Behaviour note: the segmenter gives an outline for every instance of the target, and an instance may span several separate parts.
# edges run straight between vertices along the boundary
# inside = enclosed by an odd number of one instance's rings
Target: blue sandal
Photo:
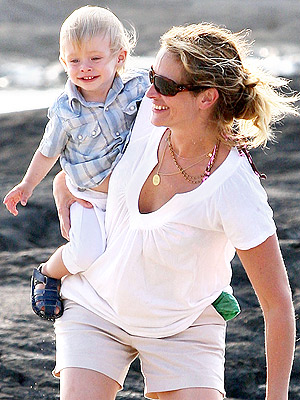
[[[62,316],[63,312],[63,303],[60,294],[61,280],[48,277],[41,273],[42,263],[38,268],[34,268],[33,273],[31,280],[31,294],[32,310],[40,317],[52,321]],[[43,284],[45,288],[35,288],[39,284]]]

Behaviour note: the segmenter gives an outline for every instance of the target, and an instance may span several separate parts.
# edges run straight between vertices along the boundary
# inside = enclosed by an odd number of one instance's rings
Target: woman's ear
[[[208,89],[200,93],[199,98],[199,108],[203,110],[204,110],[209,108],[215,104],[219,97],[219,93],[217,89],[215,88],[208,88]]]

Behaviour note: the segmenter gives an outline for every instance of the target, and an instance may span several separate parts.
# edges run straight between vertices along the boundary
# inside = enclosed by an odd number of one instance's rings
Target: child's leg
[[[82,206],[78,203],[73,203],[70,210],[71,228],[69,234],[70,238],[70,242],[63,246],[61,255],[63,264],[71,274],[85,271],[104,251],[106,244],[105,219],[105,209],[99,207],[95,205],[93,209],[88,209]]]
[[[68,273],[68,271],[63,264],[61,260],[61,256],[62,248],[59,248],[50,258],[47,263],[41,264],[38,268],[34,268],[31,283],[31,296],[32,308],[35,313],[41,317],[53,321],[61,316],[63,312],[63,303],[60,294],[61,282],[60,278]]]
[[[56,250],[46,263],[42,264],[39,270],[35,269],[33,274],[32,283],[32,307],[34,311],[43,318],[53,320],[62,315],[63,309],[63,304],[60,297],[60,280],[63,276],[84,271],[103,253],[106,245],[105,218],[106,194],[104,198],[97,199],[93,209],[88,209],[83,207],[78,203],[73,203],[70,210],[71,225],[70,234],[70,242]]]
[[[64,276],[85,270],[102,254],[105,248],[106,240],[105,229],[104,225],[105,211],[101,209],[86,209],[78,203],[74,203],[71,207],[70,212],[71,225],[70,234],[70,242],[63,246],[59,247],[49,259],[49,260],[42,265],[41,272],[45,275],[52,278],[60,279]]]
[[[47,262],[42,265],[41,272],[45,275],[49,277],[57,279],[61,279],[62,277],[67,275],[70,274],[68,270],[65,266],[62,259],[62,255],[63,247],[65,246],[60,246],[49,259]]]

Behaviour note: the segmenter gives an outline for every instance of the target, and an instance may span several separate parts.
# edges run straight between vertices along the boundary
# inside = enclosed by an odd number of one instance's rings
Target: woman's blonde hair
[[[133,27],[131,27],[131,31],[127,30],[116,16],[108,9],[97,6],[84,6],[74,11],[64,22],[61,27],[60,34],[60,54],[63,59],[65,43],[73,43],[77,46],[80,47],[84,41],[88,40],[95,36],[100,35],[108,36],[110,40],[110,48],[113,55],[121,49],[126,50],[128,59],[136,44],[136,33]]]
[[[268,140],[273,138],[271,127],[273,123],[280,120],[287,114],[299,115],[294,103],[300,98],[296,94],[288,96],[277,90],[287,85],[287,81],[281,78],[277,78],[247,63],[247,58],[250,46],[245,38],[246,32],[233,33],[226,29],[207,23],[202,23],[185,26],[173,27],[161,37],[161,47],[172,53],[183,64],[184,76],[188,84],[199,85],[209,88],[216,88],[220,95],[215,107],[214,119],[218,126],[221,140],[225,141],[232,146],[241,146],[246,145],[250,148],[266,144]]]

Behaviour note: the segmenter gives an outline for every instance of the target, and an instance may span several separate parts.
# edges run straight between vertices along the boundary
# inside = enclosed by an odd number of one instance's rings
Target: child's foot
[[[42,318],[53,321],[61,316],[63,312],[63,304],[59,293],[60,291],[61,281],[58,279],[51,278],[44,275],[41,271],[43,264],[41,264],[38,268],[34,268],[32,277],[31,282],[31,294],[32,308],[35,313]]]

